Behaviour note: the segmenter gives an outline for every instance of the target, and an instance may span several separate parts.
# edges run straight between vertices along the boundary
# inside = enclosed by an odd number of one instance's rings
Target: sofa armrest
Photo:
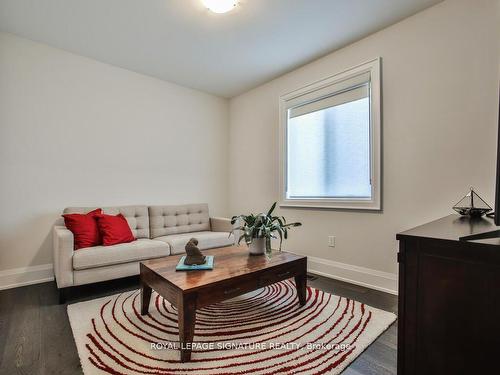
[[[213,217],[210,220],[211,231],[216,232],[231,232],[233,229],[233,225],[231,224],[231,220],[227,218]]]
[[[227,218],[213,217],[215,218],[210,218],[211,231],[216,232],[227,232],[229,237],[233,237],[233,244],[236,244],[239,238],[239,236],[238,223],[236,223],[233,225],[231,224],[231,220]],[[228,234],[232,231],[232,234]]]
[[[74,282],[73,279],[73,268],[72,261],[74,249],[74,240],[73,233],[64,226],[54,226],[53,233],[53,248],[54,268],[54,272],[58,289],[61,288],[72,286]]]

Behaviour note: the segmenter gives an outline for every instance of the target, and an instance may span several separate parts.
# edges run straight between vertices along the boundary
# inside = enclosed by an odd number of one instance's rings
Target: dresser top
[[[500,227],[498,227],[494,224],[493,219],[485,217],[481,218],[472,218],[456,214],[452,214],[442,218],[411,229],[397,234],[396,238],[399,240],[411,237],[418,237],[435,239],[452,240],[458,241],[460,237],[475,234],[496,230],[500,230]],[[495,238],[493,239],[472,241],[475,242],[487,244],[500,245],[500,238]]]

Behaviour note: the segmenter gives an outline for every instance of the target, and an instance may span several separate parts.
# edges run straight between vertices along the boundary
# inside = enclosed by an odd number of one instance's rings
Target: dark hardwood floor
[[[54,283],[44,283],[35,285],[0,291],[0,374],[34,374],[81,374],[81,369],[66,310],[66,305],[59,305],[57,291]],[[396,346],[397,329],[395,323],[370,346],[344,371],[343,375],[376,375],[396,374]],[[308,285],[335,294],[356,300],[387,311],[397,312],[397,297],[381,292],[324,277],[315,276],[308,281]],[[138,288],[138,277],[124,279],[73,288],[69,293],[67,303],[69,304]]]
[[[350,365],[341,375],[389,375],[397,373],[397,320],[380,336],[354,361]],[[344,282],[328,278],[317,276],[313,276],[316,280],[308,280],[308,285],[321,290],[358,301],[379,309],[392,312],[397,314],[398,304],[397,296]]]

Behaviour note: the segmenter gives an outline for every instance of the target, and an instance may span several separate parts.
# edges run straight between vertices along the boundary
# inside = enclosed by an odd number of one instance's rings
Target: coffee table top
[[[258,256],[250,255],[247,246],[233,246],[229,247],[219,248],[202,251],[204,255],[214,255],[214,270],[176,271],[175,267],[184,254],[148,260],[140,262],[145,266],[183,291],[195,289],[218,282],[236,277],[271,268],[306,258],[307,257],[285,252],[274,252],[269,260],[265,255]]]

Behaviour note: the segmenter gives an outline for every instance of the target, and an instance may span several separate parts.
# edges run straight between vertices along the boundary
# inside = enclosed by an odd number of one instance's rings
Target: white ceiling
[[[97,60],[224,97],[231,97],[258,85],[437,3],[442,0],[241,0],[237,9],[225,14],[213,14],[203,7],[200,0],[0,0],[0,30],[15,34]]]

